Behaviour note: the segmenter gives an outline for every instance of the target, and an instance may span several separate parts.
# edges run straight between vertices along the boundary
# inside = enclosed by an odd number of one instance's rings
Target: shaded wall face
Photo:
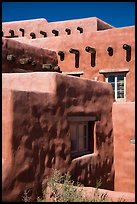
[[[43,71],[44,73],[45,69],[43,68],[43,64],[51,64],[52,68],[53,67],[57,66],[58,63],[57,56],[56,52],[49,50],[39,48],[31,46],[18,42],[15,41],[11,39],[4,39],[6,38],[2,39],[2,72],[5,73],[15,73],[22,72]]]
[[[80,77],[87,78],[94,80],[96,79],[99,81],[105,81],[105,76],[99,73],[100,70],[113,70],[111,69],[118,70],[123,69],[127,69],[130,71],[126,73],[126,101],[134,101],[135,99],[135,40],[135,30],[134,25],[130,27],[120,28],[115,28],[108,30],[104,31],[92,32],[88,32],[80,34],[76,34],[68,36],[61,36],[42,39],[29,40],[25,39],[16,39],[28,43],[28,44],[43,48],[55,50],[56,52],[60,51],[64,52],[64,59],[62,62],[58,54],[58,64],[61,68],[61,72],[84,72],[84,74]],[[92,48],[95,48],[96,52],[95,61],[95,65],[93,68],[91,65],[91,53],[86,52],[85,49],[88,45]],[[71,48],[75,49],[79,51],[79,66],[77,69],[75,66],[75,54],[68,52]],[[126,50],[122,48],[125,43],[131,46],[131,57],[130,61],[126,61]],[[109,46],[113,48],[113,55],[110,57],[107,50]]]
[[[134,193],[135,191],[135,103],[131,103],[126,102],[128,103],[114,103],[113,106],[113,118],[114,138],[114,157],[115,175],[115,179],[114,190],[117,191],[121,191],[130,192]]]
[[[8,199],[11,201],[20,200],[24,189],[27,187],[31,191],[32,199],[33,201],[36,197],[36,191],[38,196],[40,195],[41,189],[41,183],[43,179],[51,174],[52,168],[60,169],[62,173],[69,171],[75,181],[77,180],[88,186],[95,185],[96,180],[101,176],[102,182],[102,188],[113,189],[113,178],[114,174],[113,167],[113,143],[112,120],[112,105],[113,99],[111,86],[105,83],[94,82],[66,76],[57,73],[54,77],[56,89],[56,92],[51,93],[31,91],[16,90],[17,81],[14,73],[14,83],[11,88],[17,91],[12,91],[13,115],[12,131],[10,147],[12,150],[12,163],[7,174],[4,179],[3,188],[3,200],[8,201]],[[71,158],[71,144],[70,125],[68,119],[71,116],[84,116],[96,116],[95,143],[96,148],[93,153],[74,159]],[[86,94],[87,87],[89,91]],[[107,103],[107,107],[103,105]],[[22,77],[20,74],[18,77]],[[35,76],[37,78],[36,73]]]

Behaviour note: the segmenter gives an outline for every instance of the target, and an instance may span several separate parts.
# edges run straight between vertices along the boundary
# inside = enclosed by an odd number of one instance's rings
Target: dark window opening
[[[71,158],[73,159],[83,155],[90,154],[94,152],[94,126],[95,122],[91,121],[78,121],[74,122],[75,121],[71,122],[70,123],[71,144]]]

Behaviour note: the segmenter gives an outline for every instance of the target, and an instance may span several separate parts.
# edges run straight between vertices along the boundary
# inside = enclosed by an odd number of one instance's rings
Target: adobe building
[[[2,111],[2,123],[3,131],[2,135],[3,177],[3,200],[8,201],[7,199],[14,201],[19,200],[22,190],[27,184],[30,189],[33,186],[32,198],[36,196],[36,192],[40,187],[43,178],[51,174],[52,168],[57,168],[64,172],[69,171],[75,181],[79,181],[86,186],[95,186],[96,181],[100,176],[102,180],[102,188],[122,192],[135,193],[135,101],[135,26],[131,26],[120,28],[116,28],[97,18],[82,19],[48,23],[46,19],[39,19],[2,23],[2,83],[3,93],[2,100],[3,104]]]

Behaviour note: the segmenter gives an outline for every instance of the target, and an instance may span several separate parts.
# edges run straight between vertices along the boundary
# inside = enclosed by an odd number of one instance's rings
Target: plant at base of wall
[[[58,170],[54,169],[53,168],[52,174],[50,178],[44,180],[42,184],[43,194],[43,198],[38,197],[37,200],[37,202],[113,202],[113,200],[109,199],[107,193],[101,193],[99,192],[99,188],[101,185],[101,179],[97,180],[96,185],[96,187],[92,195],[89,197],[88,198],[84,196],[84,192],[82,188],[78,188],[80,187],[84,187],[79,183],[76,183],[74,186],[74,181],[71,181],[69,173],[65,173],[63,176]],[[30,198],[28,195],[28,191],[25,190],[24,192],[23,201],[26,202],[30,202]],[[125,200],[124,198],[120,198],[116,201],[119,202],[125,202]]]
[[[43,188],[43,192],[44,196],[46,199],[47,200],[48,198],[52,200],[50,201],[57,202],[84,202],[85,200],[82,195],[82,193],[81,191],[77,191],[77,187],[83,186],[81,184],[77,183],[75,187],[74,185],[74,181],[71,181],[70,179],[71,175],[70,177],[69,173],[64,173],[66,174],[62,175],[61,174],[58,170],[54,169],[51,177],[47,182],[47,187],[45,191]],[[44,180],[43,185],[45,185],[46,180],[45,182]]]

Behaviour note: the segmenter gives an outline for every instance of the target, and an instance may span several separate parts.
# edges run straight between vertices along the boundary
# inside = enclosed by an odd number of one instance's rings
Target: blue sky
[[[117,27],[121,27],[135,25],[135,3],[133,2],[2,2],[2,22],[16,21],[21,20],[35,19],[40,18],[45,18],[49,22],[68,20],[75,19],[93,17],[97,17],[112,25],[113,26]]]

